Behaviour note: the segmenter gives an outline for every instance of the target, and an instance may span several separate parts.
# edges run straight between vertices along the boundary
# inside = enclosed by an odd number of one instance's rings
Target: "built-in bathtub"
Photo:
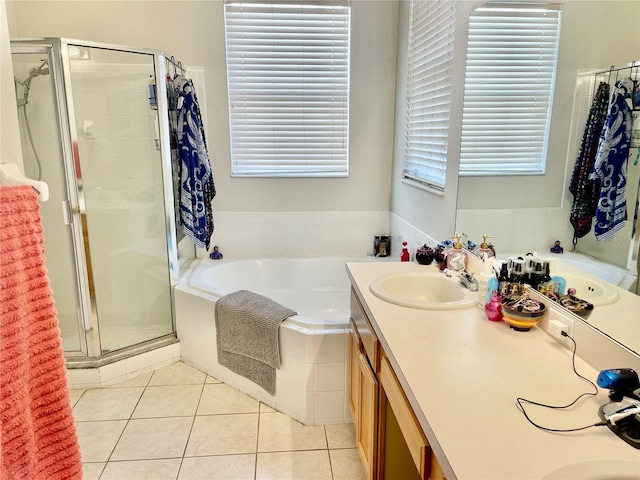
[[[196,260],[174,290],[176,326],[183,361],[305,424],[347,423],[351,421],[346,395],[347,377],[347,345],[350,283],[345,270],[345,263],[352,261],[372,261],[372,257],[364,256],[357,257],[267,258],[261,259],[215,260],[206,259]],[[282,322],[279,332],[281,366],[276,373],[276,394],[271,395],[257,385],[218,364],[217,360],[214,310],[216,300],[226,294],[243,289],[263,295],[296,311],[297,315]]]

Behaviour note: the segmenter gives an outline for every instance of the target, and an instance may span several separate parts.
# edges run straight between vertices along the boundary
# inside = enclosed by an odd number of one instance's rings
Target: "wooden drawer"
[[[353,288],[351,290],[351,299],[350,303],[351,309],[351,318],[356,327],[359,338],[370,363],[375,373],[378,373],[380,366],[380,348],[379,341]]]
[[[417,470],[420,474],[420,478],[429,478],[429,465],[431,457],[431,453],[429,445],[425,436],[407,400],[386,356],[382,356],[379,377],[379,381],[389,404],[393,410],[399,426]]]

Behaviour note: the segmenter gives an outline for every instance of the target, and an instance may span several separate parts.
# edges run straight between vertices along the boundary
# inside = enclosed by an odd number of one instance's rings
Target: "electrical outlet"
[[[553,337],[563,342],[564,344],[564,338],[561,333],[564,332],[571,337],[573,333],[573,320],[564,318],[557,318],[555,319],[550,319],[548,325],[548,333]]]

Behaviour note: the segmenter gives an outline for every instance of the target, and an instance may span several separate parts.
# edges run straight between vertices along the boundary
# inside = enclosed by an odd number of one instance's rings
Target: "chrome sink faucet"
[[[468,272],[464,266],[461,270],[445,269],[443,272],[447,277],[458,276],[461,284],[470,291],[474,292],[478,291],[479,287],[479,281],[475,278],[473,273]]]
[[[474,278],[474,274],[466,271],[464,268],[459,277],[461,284],[471,292],[476,292],[479,288],[479,284],[478,280]]]

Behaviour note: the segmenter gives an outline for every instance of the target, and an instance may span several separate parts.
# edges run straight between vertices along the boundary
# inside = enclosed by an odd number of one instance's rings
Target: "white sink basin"
[[[472,292],[463,287],[456,276],[449,278],[441,273],[432,272],[428,273],[404,273],[384,275],[373,280],[368,288],[377,297],[390,303],[411,308],[433,310],[450,310],[467,308],[476,304],[477,292]]]
[[[566,289],[573,288],[576,290],[575,296],[589,302],[595,306],[612,304],[619,299],[619,295],[615,286],[608,282],[589,276],[583,276],[579,275],[558,273],[557,275],[563,277],[566,281]]]

